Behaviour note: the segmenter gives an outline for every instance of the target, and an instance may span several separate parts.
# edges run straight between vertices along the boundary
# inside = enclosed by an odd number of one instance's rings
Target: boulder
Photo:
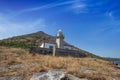
[[[86,79],[81,79],[72,75],[68,74],[65,74],[65,72],[56,70],[50,70],[47,72],[41,72],[33,74],[33,76],[29,79],[32,80],[88,80]]]
[[[47,72],[41,72],[33,74],[32,78],[29,80],[61,80],[61,78],[65,77],[65,76],[64,72],[55,70],[50,70]]]

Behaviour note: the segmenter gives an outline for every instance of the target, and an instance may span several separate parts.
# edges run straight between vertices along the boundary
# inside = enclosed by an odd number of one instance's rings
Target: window
[[[67,50],[71,50],[69,48],[65,48]]]
[[[71,47],[69,46],[64,46],[64,49],[69,50],[71,50]]]
[[[53,49],[53,46],[49,46],[50,49]]]

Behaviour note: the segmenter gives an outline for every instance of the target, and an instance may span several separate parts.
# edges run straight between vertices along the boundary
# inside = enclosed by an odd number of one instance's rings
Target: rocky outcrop
[[[0,80],[23,80],[24,78],[24,76],[14,76],[10,77],[0,77]]]
[[[95,73],[95,71],[94,70],[86,69],[83,69],[79,70],[79,72],[86,73]]]
[[[67,76],[68,80],[89,80],[87,79],[83,79],[85,78],[81,79],[80,78],[73,76],[75,75],[67,74],[66,73],[66,78]]]
[[[30,80],[60,80],[65,77],[65,76],[64,72],[60,71],[52,70],[47,71],[49,72],[43,72],[35,73]]]
[[[33,75],[30,80],[88,80],[86,79],[81,79],[72,75],[68,74],[65,74],[65,72],[56,70],[50,70],[47,72],[41,72],[33,74]]]
[[[7,71],[9,69],[17,69],[25,67],[22,65],[24,64],[18,64],[16,65],[12,65],[8,67],[4,66],[0,66],[0,72]]]

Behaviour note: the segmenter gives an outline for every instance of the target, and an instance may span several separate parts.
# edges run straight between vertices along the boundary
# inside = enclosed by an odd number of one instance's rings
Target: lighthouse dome
[[[57,35],[57,37],[62,38],[64,38],[64,36],[61,29],[59,29]]]

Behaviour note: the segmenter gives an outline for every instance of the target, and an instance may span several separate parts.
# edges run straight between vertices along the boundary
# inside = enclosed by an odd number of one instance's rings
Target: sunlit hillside
[[[18,48],[29,49],[34,46],[39,46],[44,42],[49,42],[47,43],[55,42],[56,38],[55,36],[52,36],[41,31],[38,32],[29,34],[27,34],[19,36],[17,36],[5,39],[1,40],[0,41],[0,46],[4,46]],[[102,58],[103,60],[103,58],[94,54],[89,52],[76,47],[75,45],[72,45],[68,43],[65,41],[64,40],[64,45],[69,45],[73,47],[74,47],[74,49],[79,51],[81,53],[87,56],[88,57],[98,58]]]
[[[35,55],[31,54],[27,51],[23,49],[3,47],[0,47],[0,77],[4,77],[17,76],[23,75],[24,76],[24,80],[29,80],[33,74],[34,73],[42,71],[46,71],[52,69],[56,69],[64,71],[67,73],[74,75],[80,78],[87,78],[89,80],[119,80],[120,78],[120,69],[114,66],[112,62],[110,62],[98,59],[92,58],[82,58],[64,57],[58,57],[47,55],[43,55],[37,54]]]

